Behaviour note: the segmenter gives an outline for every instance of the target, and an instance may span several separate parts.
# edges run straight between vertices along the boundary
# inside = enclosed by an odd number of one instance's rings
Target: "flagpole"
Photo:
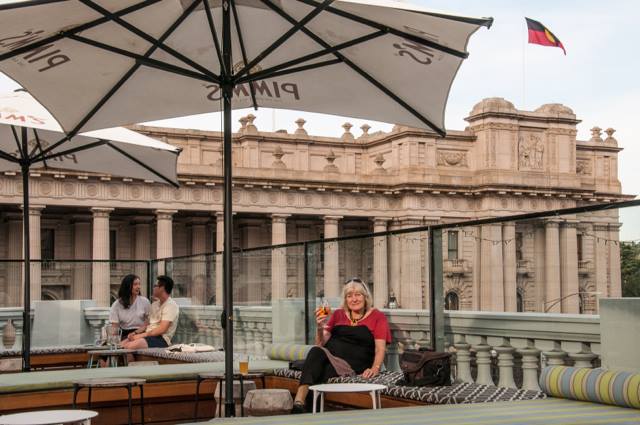
[[[526,47],[528,34],[527,30],[527,35],[523,38],[522,45],[522,106],[521,106],[524,111],[526,108]],[[523,15],[524,17],[524,12]]]

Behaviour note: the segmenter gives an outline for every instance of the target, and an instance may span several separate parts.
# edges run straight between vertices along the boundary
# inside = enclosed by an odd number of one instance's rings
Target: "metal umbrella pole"
[[[233,85],[232,78],[231,55],[232,51],[231,42],[231,6],[226,0],[223,4],[222,53],[223,57],[222,70],[223,77],[221,86],[223,95],[223,162],[224,184],[224,240],[223,263],[223,315],[221,323],[224,327],[225,373],[225,417],[235,416],[235,406],[233,394],[233,269],[232,236],[233,226],[232,203],[232,133],[231,126]]]
[[[24,271],[23,331],[22,346],[22,372],[30,371],[30,355],[31,323],[30,311],[31,307],[30,300],[31,293],[30,288],[30,233],[29,210],[29,169],[30,167],[28,153],[27,132],[27,128],[22,128],[21,153],[21,158],[20,162],[21,168],[23,187],[23,243],[24,257],[23,261]]]

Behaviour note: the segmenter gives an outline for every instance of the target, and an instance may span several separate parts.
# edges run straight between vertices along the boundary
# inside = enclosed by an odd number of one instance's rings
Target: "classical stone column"
[[[388,274],[391,278],[389,284],[390,294],[393,293],[400,307],[405,307],[400,302],[400,295],[401,291],[399,275],[400,277],[401,249],[401,235],[393,235],[388,237]],[[391,231],[400,229],[400,223],[396,220],[392,220],[388,226],[388,230]]]
[[[160,209],[156,211],[156,258],[159,260],[172,257],[173,255],[173,228],[172,217],[178,210],[168,210]],[[158,261],[158,274],[161,275],[166,273],[164,261]]]
[[[261,271],[264,259],[268,251],[264,252],[250,252],[237,256],[242,265],[239,278],[234,283],[234,287],[237,287],[240,293],[251,303],[260,303],[269,292],[271,288],[265,288],[267,282],[263,282],[261,278]],[[262,242],[262,237],[263,229],[266,227],[263,219],[245,219],[240,223],[243,245],[244,248],[252,248],[267,244]]]
[[[23,233],[21,217],[17,216],[8,216],[7,245],[7,259],[16,260],[15,262],[8,263],[7,272],[7,298],[4,307],[17,307],[23,305],[22,289],[23,285],[23,267],[20,261],[23,257],[22,242],[22,235]]]
[[[216,253],[216,270],[215,289],[216,299],[215,304],[222,306],[223,304],[223,255],[222,253],[224,249],[224,216],[223,212],[216,212]]]
[[[535,300],[536,304],[535,311],[543,312],[545,307],[545,283],[546,279],[545,274],[545,228],[541,225],[534,225],[534,259],[535,263],[534,267],[535,291]]]
[[[481,298],[480,302],[482,311],[504,311],[503,249],[502,226],[498,224],[482,225],[481,232],[481,286],[480,290],[481,294]]]
[[[608,238],[608,225],[604,224],[593,224],[593,232],[596,236],[592,238],[594,256],[595,258],[595,277],[596,291],[600,293],[596,297],[609,297],[608,273],[607,269],[608,263],[608,250],[609,246],[605,243]],[[594,313],[598,313],[598,303],[596,302],[594,306]]]
[[[271,300],[282,299],[287,297],[287,267],[286,248],[277,248],[272,250],[272,286],[271,291],[272,295]],[[272,245],[286,244],[286,221],[290,214],[272,214]]]
[[[206,265],[206,259],[204,255],[198,255],[206,253],[206,231],[207,227],[206,223],[208,219],[194,219],[191,224],[191,256],[191,286],[190,291],[192,302],[197,305],[205,305],[207,302],[207,288]]]
[[[324,243],[324,293],[326,298],[340,298],[339,266],[339,246],[338,242],[331,242],[329,243]],[[342,216],[324,216],[324,237],[328,239],[338,237],[338,223]]]
[[[562,313],[579,314],[579,302],[580,298],[578,295],[579,290],[578,271],[577,238],[576,221],[562,223],[560,227],[560,251],[561,273],[561,295],[564,299],[560,303]]]
[[[516,226],[515,222],[509,222],[502,225],[502,233],[504,242],[502,246],[503,256],[503,269],[504,291],[504,301],[505,299],[504,311],[509,312],[517,312],[517,283],[516,244],[516,234],[515,230]]]
[[[400,280],[401,284],[400,302],[401,306],[406,309],[423,309],[422,270],[421,249],[423,233],[413,232],[415,233],[406,233],[401,236],[401,250],[402,254]],[[401,219],[402,228],[405,229],[422,226],[422,217],[406,217]]]
[[[41,262],[36,260],[41,260],[41,212],[44,207],[43,205],[29,205],[30,238],[29,245],[31,262],[30,265],[30,299],[33,301],[37,301],[41,300]]]
[[[622,297],[621,284],[621,272],[620,253],[619,230],[622,224],[617,223],[613,224],[609,224],[609,240],[608,244],[609,248],[610,288],[609,297]]]
[[[98,306],[108,306],[110,299],[110,265],[108,261],[95,261],[98,260],[109,260],[109,252],[110,254],[109,244],[110,240],[109,235],[109,217],[114,208],[96,208],[91,209],[93,216],[93,225],[92,258],[94,261],[92,269],[92,297],[96,302]]]
[[[389,298],[388,276],[387,253],[387,236],[376,236],[373,241],[373,288],[374,298],[373,303],[376,308],[382,308],[386,306]],[[377,217],[373,219],[373,233],[387,232],[387,224],[390,219],[383,217]]]
[[[91,223],[84,218],[77,217],[73,224],[73,228],[74,246],[73,244],[74,259],[79,260],[91,260]],[[91,282],[92,276],[91,269],[91,262],[76,262],[73,267],[73,283],[72,290],[73,298],[79,300],[89,300],[93,298],[91,292],[92,288]]]
[[[135,230],[134,243],[134,258],[137,260],[148,260],[152,258],[151,251],[151,228],[150,219],[137,221],[133,225]],[[146,264],[140,263],[136,263],[135,270],[135,274],[141,277],[141,293],[147,297],[147,280],[150,278],[147,275],[147,269]]]
[[[560,250],[559,239],[559,226],[558,222],[552,221],[545,221],[545,295],[544,299],[545,301],[543,311],[547,311],[553,313],[561,313],[561,303],[553,304],[561,298]]]

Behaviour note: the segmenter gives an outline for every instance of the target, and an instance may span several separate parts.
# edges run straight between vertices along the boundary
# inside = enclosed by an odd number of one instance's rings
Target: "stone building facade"
[[[534,111],[521,111],[502,98],[489,98],[473,106],[465,131],[449,131],[447,137],[397,125],[392,131],[371,133],[366,124],[356,136],[347,122],[340,138],[310,136],[299,119],[294,133],[259,131],[252,115],[240,119],[241,127],[234,135],[234,247],[245,248],[414,227],[423,225],[562,208],[631,198],[622,194],[617,169],[619,148],[612,129],[593,128],[591,140],[576,140],[578,119],[569,107],[547,103]],[[94,298],[100,306],[108,304],[125,269],[145,274],[145,263],[115,268],[107,263],[60,266],[66,260],[145,260],[215,252],[222,243],[222,214],[221,133],[136,126],[137,130],[182,148],[178,166],[181,188],[107,176],[40,171],[31,173],[31,257],[49,260],[32,266],[32,294],[34,299]],[[620,225],[616,210],[580,216],[463,228],[446,233],[443,238],[446,303],[450,309],[500,311],[596,312],[595,292],[602,296],[620,296],[621,287],[618,243]],[[429,305],[425,234],[409,234],[320,246],[318,278],[327,297],[338,296],[341,280],[358,275],[372,283],[376,305],[385,306],[392,292],[402,308],[420,309]],[[258,303],[280,298],[302,296],[304,272],[298,249],[287,249],[240,259],[234,272],[242,282],[237,299]],[[21,259],[21,177],[13,172],[0,176],[0,258]],[[214,303],[221,300],[221,272],[208,285],[204,268],[211,267],[203,261],[191,263],[192,285],[186,285],[180,295],[192,297],[194,303]],[[20,306],[20,266],[4,262],[0,271],[0,305]]]

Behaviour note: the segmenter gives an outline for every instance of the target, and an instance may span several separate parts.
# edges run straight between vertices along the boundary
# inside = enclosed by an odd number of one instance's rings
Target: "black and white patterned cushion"
[[[457,383],[451,386],[431,387],[415,387],[395,385],[403,376],[402,372],[382,372],[373,378],[365,379],[360,376],[331,378],[328,383],[373,383],[385,385],[388,387],[382,394],[397,398],[419,401],[431,404],[457,404],[480,403],[503,401],[525,400],[542,399],[547,395],[540,391],[534,391],[477,384],[473,383]],[[298,380],[301,375],[300,371],[285,369],[274,369],[273,375]]]
[[[197,363],[220,362],[225,362],[225,355],[224,351],[194,352],[167,352],[165,348],[148,348],[144,349],[136,350],[136,354],[161,359],[165,359],[177,361],[185,363]],[[249,361],[254,360],[263,360],[267,356],[249,355]],[[234,353],[233,357],[234,361],[240,360],[244,354],[238,353]]]
[[[63,346],[39,347],[31,347],[30,351],[31,355],[61,354],[74,353],[80,353],[95,349],[95,346],[79,345],[65,345]],[[9,357],[21,357],[22,349],[2,349],[0,352],[0,358]]]

